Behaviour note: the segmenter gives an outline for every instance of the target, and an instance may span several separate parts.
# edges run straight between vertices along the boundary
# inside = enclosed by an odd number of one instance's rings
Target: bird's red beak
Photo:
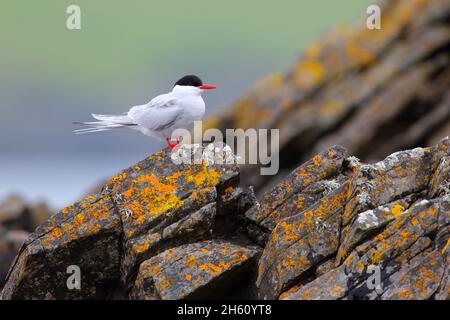
[[[207,90],[216,89],[217,87],[213,85],[203,84],[205,85],[202,85],[198,88],[205,90]]]

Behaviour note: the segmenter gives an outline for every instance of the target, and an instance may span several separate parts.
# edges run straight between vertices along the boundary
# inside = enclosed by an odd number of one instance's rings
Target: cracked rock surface
[[[1,295],[1,299],[87,299],[91,298],[124,299],[194,299],[217,298],[278,299],[450,299],[450,137],[446,137],[434,146],[396,152],[377,163],[365,164],[350,156],[345,148],[336,145],[324,150],[300,166],[257,200],[252,189],[240,187],[238,165],[173,164],[169,150],[164,150],[119,173],[105,184],[101,193],[87,197],[62,210],[36,229],[24,243],[9,272]],[[81,289],[69,290],[67,267],[77,265],[81,272]]]

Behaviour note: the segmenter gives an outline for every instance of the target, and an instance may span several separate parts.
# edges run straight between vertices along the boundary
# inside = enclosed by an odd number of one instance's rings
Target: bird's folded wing
[[[128,115],[133,121],[135,123],[143,127],[153,130],[163,130],[171,126],[181,117],[183,110],[178,105],[176,98],[167,99],[163,95],[152,100],[149,104],[137,106],[130,109]]]

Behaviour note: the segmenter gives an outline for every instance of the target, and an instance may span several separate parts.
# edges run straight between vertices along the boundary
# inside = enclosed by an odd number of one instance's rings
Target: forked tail
[[[76,134],[81,134],[97,132],[106,131],[118,128],[128,127],[137,125],[125,114],[123,115],[110,115],[92,114],[93,118],[94,118],[100,121],[84,122],[73,122],[74,124],[78,124],[89,127],[87,128],[79,129],[72,131]]]

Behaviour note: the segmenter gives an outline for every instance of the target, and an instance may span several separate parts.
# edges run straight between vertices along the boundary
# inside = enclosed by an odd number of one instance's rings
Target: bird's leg
[[[179,142],[178,143],[178,139],[177,138],[177,142],[176,144],[172,144],[170,141],[170,139],[168,136],[166,139],[166,142],[170,149],[172,150],[177,146]]]

